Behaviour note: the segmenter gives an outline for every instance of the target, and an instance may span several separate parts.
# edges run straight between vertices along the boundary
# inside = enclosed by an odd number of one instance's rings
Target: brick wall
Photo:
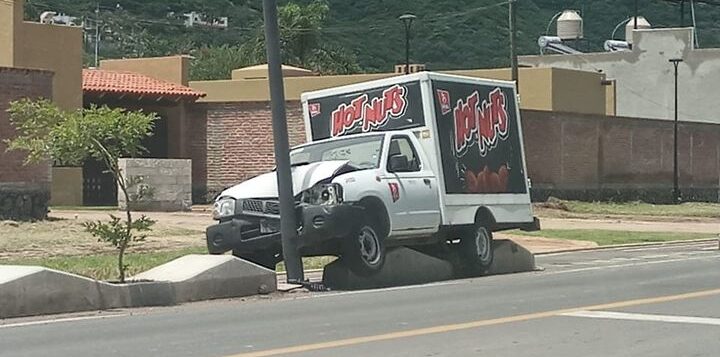
[[[673,121],[531,111],[523,111],[522,116],[527,158],[528,171],[533,183],[534,200],[543,200],[550,195],[568,198],[589,200],[598,199],[641,200],[655,202],[666,202],[671,200],[673,177]],[[718,201],[720,173],[720,125],[699,123],[684,123],[679,124],[678,142],[679,184],[684,198],[690,200]]]
[[[49,193],[51,170],[49,163],[29,165],[23,165],[26,155],[19,151],[6,152],[7,147],[3,140],[13,138],[16,132],[10,121],[7,111],[10,102],[26,97],[35,98],[41,97],[52,98],[52,72],[12,68],[0,67],[0,219],[10,218],[15,219],[42,218],[46,216]]]
[[[244,103],[200,104],[194,111],[192,121],[197,125],[202,126],[202,119],[198,118],[204,111],[206,136],[205,142],[206,160],[204,164],[199,162],[195,165],[197,159],[193,155],[193,181],[198,183],[205,179],[207,190],[207,196],[211,198],[223,189],[268,171],[275,165],[271,116],[269,102],[242,102]],[[300,102],[288,102],[286,106],[290,146],[304,143],[305,135]],[[202,140],[198,138],[193,145],[193,152],[200,156]]]
[[[669,121],[524,110],[522,114],[528,169],[533,185],[533,199],[544,200],[549,196],[587,200],[640,200],[662,202],[670,200],[672,187],[673,123]],[[193,111],[192,132],[193,183],[207,190],[207,197],[212,198],[223,189],[269,170],[274,166],[270,108],[268,103],[211,103],[197,105]],[[718,201],[718,182],[720,175],[720,125],[696,123],[681,123],[679,134],[680,185],[686,199]],[[291,145],[302,143],[305,137],[300,102],[287,102],[288,124]]]

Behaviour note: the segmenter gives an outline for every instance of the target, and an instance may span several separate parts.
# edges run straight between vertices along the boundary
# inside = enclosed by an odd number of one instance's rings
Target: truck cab
[[[479,127],[484,124],[475,116],[475,123],[458,121],[457,115],[439,118],[448,113],[442,97],[433,98],[431,85],[460,85],[462,89],[487,88],[488,92],[503,87],[515,97],[513,84],[480,82],[476,79],[424,73],[306,94],[302,97],[309,143],[293,148],[290,152],[300,255],[335,255],[346,261],[351,270],[362,277],[375,274],[383,267],[386,248],[404,246],[433,251],[457,250],[464,268],[476,274],[487,269],[492,262],[492,231],[513,228],[533,229],[538,224],[532,215],[522,152],[518,112],[511,118],[505,113],[504,133],[484,155],[466,155],[484,143],[478,129],[470,131],[470,139],[454,123],[451,129],[443,129],[444,120]],[[231,250],[236,256],[273,268],[282,259],[281,248],[277,180],[274,171],[245,181],[222,192],[216,200],[213,214],[218,223],[207,228],[207,244],[210,254],[221,254]],[[476,163],[490,157],[488,153],[503,145],[509,148],[492,162]],[[458,150],[459,140],[463,140],[462,154]],[[333,109],[323,114],[323,106]],[[511,137],[514,143],[505,143]]]

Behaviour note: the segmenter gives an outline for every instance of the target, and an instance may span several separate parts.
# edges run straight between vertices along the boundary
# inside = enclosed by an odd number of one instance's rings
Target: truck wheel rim
[[[370,265],[376,265],[380,259],[379,241],[374,231],[370,227],[364,226],[360,231],[358,238],[359,243],[360,247],[360,253],[363,260]]]
[[[476,246],[477,250],[476,253],[479,258],[480,262],[484,264],[488,262],[490,258],[491,251],[489,235],[488,236],[487,231],[483,226],[477,229],[475,238],[476,240]]]

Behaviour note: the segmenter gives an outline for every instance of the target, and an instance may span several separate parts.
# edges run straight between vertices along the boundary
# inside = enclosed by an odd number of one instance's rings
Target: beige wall
[[[50,205],[57,206],[81,206],[83,203],[83,182],[82,167],[52,167],[51,199]]]
[[[60,107],[70,110],[82,107],[82,29],[78,27],[58,26],[27,22],[24,22],[16,36],[18,43],[16,47],[16,65],[23,67],[45,69],[55,72],[53,86],[54,100]]]
[[[49,70],[55,73],[53,81],[53,99],[60,107],[70,110],[82,107],[82,29],[78,27],[59,26],[29,22],[23,22],[23,0],[11,0],[9,1],[0,1],[0,65],[6,66]]]
[[[598,73],[546,68],[521,68],[519,74],[521,109],[574,112],[588,114],[606,114],[606,88],[602,85],[603,75]],[[251,80],[190,81],[191,88],[207,93],[206,97],[202,98],[197,102],[263,102],[269,100],[268,82],[264,79],[255,79]],[[397,75],[392,73],[370,74],[334,76],[295,77],[285,78],[285,92],[286,100],[291,101],[299,100],[301,93],[390,77]],[[444,71],[444,73],[491,79],[510,80],[510,69],[487,69],[485,70],[472,70]]]
[[[187,85],[189,78],[189,66],[190,56],[180,56],[159,57],[149,58],[122,59],[102,60],[99,65],[100,69],[129,71],[143,74],[158,79],[178,84]]]

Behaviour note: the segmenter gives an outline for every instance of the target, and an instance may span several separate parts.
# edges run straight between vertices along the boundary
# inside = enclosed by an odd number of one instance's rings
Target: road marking
[[[315,351],[319,350],[343,347],[367,343],[413,337],[471,329],[480,327],[547,318],[565,314],[591,310],[603,310],[616,309],[634,306],[669,302],[716,295],[720,295],[720,288],[681,294],[621,301],[617,302],[556,310],[483,320],[454,324],[436,326],[411,330],[393,332],[382,334],[302,345],[231,355],[225,357],[263,357]]]
[[[4,324],[0,324],[0,329],[5,328],[11,328],[31,326],[38,325],[45,325],[58,323],[73,322],[89,320],[105,319],[118,317],[129,316],[128,314],[116,314],[114,315],[105,315],[87,316],[67,318],[53,319],[34,321],[23,322],[17,323]]]
[[[611,268],[616,268],[631,267],[667,263],[680,262],[684,262],[698,260],[707,260],[711,259],[715,257],[715,255],[711,255],[707,256],[702,256],[682,258],[671,259],[654,261],[640,261],[632,263],[624,264],[606,265],[582,268],[570,269],[564,269],[553,271],[543,272],[543,275],[553,275],[579,272],[599,270],[603,270]]]
[[[640,321],[661,322],[678,323],[699,324],[720,326],[720,318],[712,318],[688,316],[662,315],[618,312],[602,311],[579,311],[562,314],[562,316],[592,318],[626,320]]]

